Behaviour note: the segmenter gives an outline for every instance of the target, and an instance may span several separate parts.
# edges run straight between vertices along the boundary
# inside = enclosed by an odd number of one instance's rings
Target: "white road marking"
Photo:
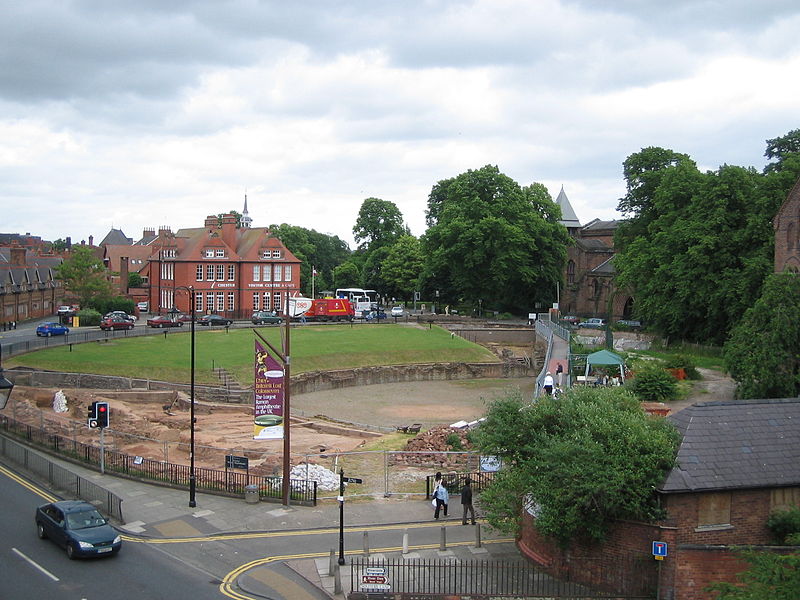
[[[30,558],[16,548],[12,548],[12,551],[38,570],[45,575],[55,582],[61,581],[54,575]]]

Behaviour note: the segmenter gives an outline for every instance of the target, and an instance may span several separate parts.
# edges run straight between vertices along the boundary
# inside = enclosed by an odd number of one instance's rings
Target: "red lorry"
[[[355,317],[355,311],[349,300],[342,298],[324,298],[313,300],[309,309],[303,314],[295,317],[301,319],[304,317],[308,320],[317,321],[340,321],[345,320],[352,321]]]

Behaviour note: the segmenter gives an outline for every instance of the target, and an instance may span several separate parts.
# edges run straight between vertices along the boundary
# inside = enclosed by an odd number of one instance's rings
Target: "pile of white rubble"
[[[290,479],[317,481],[317,485],[318,489],[327,491],[338,490],[340,483],[340,478],[338,474],[322,466],[314,464],[299,464],[292,467],[290,474]]]

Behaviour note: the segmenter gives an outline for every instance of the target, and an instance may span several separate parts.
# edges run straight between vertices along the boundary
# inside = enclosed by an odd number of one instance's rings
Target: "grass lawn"
[[[293,327],[291,331],[291,373],[382,365],[441,362],[496,362],[497,358],[485,348],[456,336],[437,326],[428,329],[391,324],[349,326]],[[158,335],[113,340],[107,343],[94,342],[74,345],[71,352],[68,345],[38,351],[6,360],[6,367],[21,366],[60,371],[115,375],[178,382],[190,382],[190,333],[170,333],[166,336]],[[252,382],[255,336],[251,329],[196,331],[196,361],[195,377],[198,384],[218,384],[218,379],[211,373],[214,367],[224,367],[241,383],[247,385]],[[283,328],[258,328],[259,333],[279,349]]]

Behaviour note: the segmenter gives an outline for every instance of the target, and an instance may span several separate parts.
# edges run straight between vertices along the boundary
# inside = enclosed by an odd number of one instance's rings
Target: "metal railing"
[[[123,521],[122,510],[122,500],[112,492],[54,463],[47,458],[36,453],[29,448],[8,438],[4,435],[0,435],[0,453],[7,461],[28,472],[45,483],[53,490],[62,492],[66,495],[84,500],[93,504],[110,517]]]

